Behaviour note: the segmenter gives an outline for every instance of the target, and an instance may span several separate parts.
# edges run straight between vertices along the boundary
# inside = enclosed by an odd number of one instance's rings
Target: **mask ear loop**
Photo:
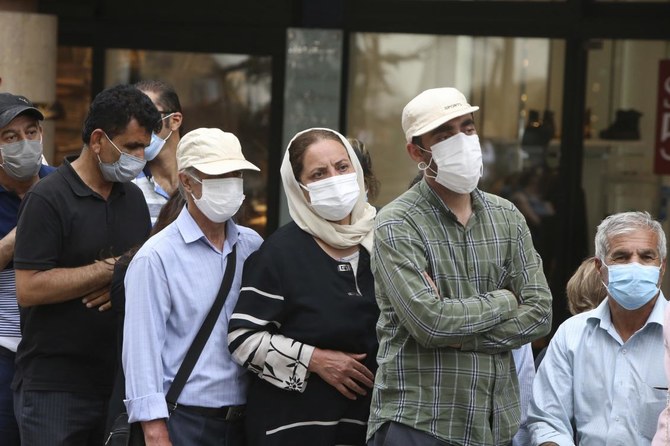
[[[430,154],[431,156],[429,163],[427,163],[423,161],[417,164],[418,169],[422,171],[424,175],[434,179],[437,177],[437,171],[436,171],[429,167],[429,165],[432,161],[432,151],[430,151],[418,144],[413,144],[415,145],[422,151]],[[429,175],[428,172],[430,172],[434,175]]]
[[[417,164],[418,169],[422,171],[425,177],[426,176],[435,179],[437,176],[437,172],[430,168],[428,164],[422,161],[423,162],[421,162]],[[427,173],[430,172],[431,174]]]

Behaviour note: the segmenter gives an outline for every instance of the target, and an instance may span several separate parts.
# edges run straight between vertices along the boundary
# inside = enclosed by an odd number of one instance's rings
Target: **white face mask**
[[[226,221],[236,214],[244,200],[245,196],[243,193],[243,179],[239,177],[233,178],[207,179],[201,180],[192,175],[190,176],[203,185],[202,190],[201,198],[197,199],[191,194],[195,204],[202,213],[210,220],[215,223],[222,223]]]
[[[351,213],[358,199],[360,192],[356,173],[337,175],[305,185],[299,184],[302,188],[308,191],[310,198],[311,206],[318,215],[326,220],[333,221],[339,221],[343,219]]]
[[[467,194],[475,189],[483,172],[482,154],[477,134],[467,135],[461,132],[432,146],[432,159],[438,168],[435,176],[429,175],[428,171],[435,173],[426,163],[420,163],[418,167],[423,170],[425,175],[435,179],[439,184],[456,193]]]

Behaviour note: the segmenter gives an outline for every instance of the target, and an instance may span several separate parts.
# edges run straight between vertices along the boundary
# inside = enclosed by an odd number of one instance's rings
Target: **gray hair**
[[[660,223],[652,218],[648,212],[633,211],[631,212],[624,212],[611,215],[604,219],[597,228],[595,239],[595,256],[603,261],[609,252],[610,246],[610,239],[617,236],[627,234],[640,229],[645,229],[651,231],[656,234],[658,243],[657,248],[662,260],[667,256],[666,236]]]
[[[190,166],[180,170],[179,173],[184,173],[192,177],[193,177],[197,178],[196,171],[195,167]],[[184,188],[180,180],[178,183],[178,188],[179,192],[184,200],[188,203],[188,196],[190,195]]]

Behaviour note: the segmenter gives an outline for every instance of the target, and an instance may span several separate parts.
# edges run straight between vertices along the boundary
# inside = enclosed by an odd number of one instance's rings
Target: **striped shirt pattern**
[[[139,187],[143,194],[149,210],[151,221],[152,227],[155,223],[162,207],[168,200],[169,196],[153,179],[153,177],[147,177],[144,172],[141,172],[139,176],[132,181]]]
[[[395,421],[428,433],[451,444],[475,446],[508,444],[519,427],[520,415],[518,382],[510,350],[547,334],[551,323],[551,297],[542,268],[542,261],[533,246],[525,219],[511,203],[499,197],[476,190],[471,194],[473,214],[464,228],[425,181],[420,182],[378,213],[372,262],[377,299],[381,312],[377,330],[380,346],[377,358],[379,367],[376,377],[368,433],[368,438],[387,421]],[[438,295],[423,274],[428,274],[437,285]]]
[[[15,273],[14,269],[5,269],[0,272],[0,346],[4,347],[15,352],[21,337],[19,318],[19,309],[16,298],[15,283]]]

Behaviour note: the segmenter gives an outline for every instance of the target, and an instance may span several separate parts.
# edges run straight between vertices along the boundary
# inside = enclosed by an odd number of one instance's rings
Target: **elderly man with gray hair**
[[[595,263],[607,292],[607,298],[595,309],[572,317],[561,325],[553,338],[535,379],[528,421],[533,445],[603,445],[620,444],[630,446],[649,445],[655,432],[658,416],[665,406],[667,385],[663,369],[663,320],[666,300],[659,288],[666,268],[666,238],[661,225],[645,212],[625,212],[608,216],[598,227],[595,242]]]

